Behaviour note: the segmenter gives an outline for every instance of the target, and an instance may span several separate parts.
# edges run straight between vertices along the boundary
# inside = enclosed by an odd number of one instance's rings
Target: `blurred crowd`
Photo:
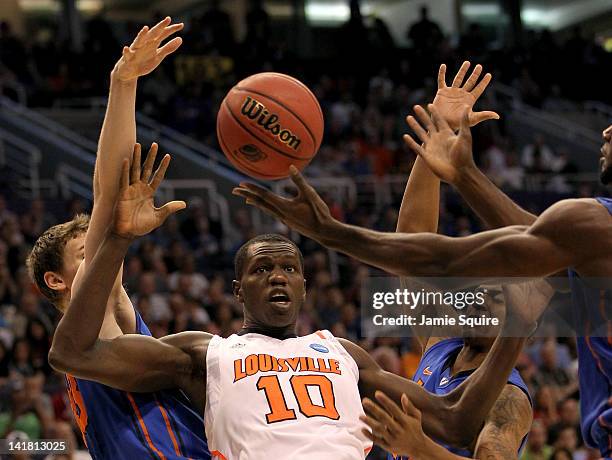
[[[191,14],[185,21],[184,43],[180,51],[139,84],[138,110],[218,149],[215,131],[216,113],[227,90],[243,77],[262,71],[278,71],[298,76],[313,89],[325,113],[325,135],[322,148],[308,174],[356,176],[372,174],[378,176],[409,171],[412,156],[401,142],[401,136],[407,129],[404,118],[414,104],[423,104],[433,99],[439,62],[448,64],[448,81],[465,58],[482,65],[494,75],[494,81],[512,87],[526,104],[552,111],[575,107],[578,101],[591,100],[610,102],[605,79],[612,69],[612,58],[594,38],[584,36],[578,27],[558,37],[547,30],[525,32],[523,40],[512,45],[503,45],[491,30],[472,23],[459,38],[446,36],[424,6],[421,10],[421,19],[406,27],[406,36],[411,47],[397,47],[388,28],[380,18],[362,17],[357,0],[351,0],[351,16],[348,22],[335,30],[318,30],[326,39],[329,57],[299,58],[289,45],[287,33],[270,18],[261,1],[252,0],[246,16],[246,32],[241,42],[237,39],[230,16],[215,0],[205,12]],[[140,27],[136,22],[111,23],[98,15],[84,23],[84,39],[80,47],[61,39],[63,31],[51,25],[39,27],[26,38],[16,37],[7,21],[0,24],[0,85],[9,96],[12,91],[10,82],[17,82],[24,88],[29,106],[49,106],[60,100],[107,96],[108,73],[99,69],[111,69],[123,43],[129,43]],[[554,151],[537,137],[528,145],[516,145],[509,134],[511,129],[503,119],[479,129],[475,149],[476,159],[498,184],[510,190],[525,188],[525,175],[539,174],[560,177],[578,172],[566,150]],[[538,188],[560,192],[576,191],[580,184],[570,184],[561,179],[544,178]],[[494,100],[486,98],[480,106],[506,113]]]
[[[566,100],[605,99],[603,79],[609,73],[611,59],[594,41],[583,38],[577,29],[562,45],[548,32],[528,33],[524,44],[492,51],[486,48],[487,38],[478,25],[471,25],[454,48],[424,9],[420,20],[406,29],[413,47],[399,50],[382,20],[366,21],[352,3],[352,19],[339,30],[338,52],[342,59],[305,61],[295,57],[284,40],[269,40],[274,25],[260,2],[254,1],[248,13],[246,39],[240,44],[232,31],[230,17],[215,1],[209,10],[188,20],[182,51],[139,84],[138,109],[183,132],[215,147],[215,115],[226,90],[240,78],[254,72],[274,70],[302,76],[316,94],[325,113],[325,142],[308,172],[311,176],[349,176],[402,174],[407,177],[415,157],[400,141],[407,107],[433,99],[438,62],[445,62],[455,70],[464,57],[483,64],[500,81],[516,88],[526,102],[539,107],[553,107]],[[46,358],[58,312],[37,293],[26,272],[24,260],[35,239],[48,227],[89,209],[87,202],[43,200],[25,201],[14,195],[9,182],[0,191],[0,438],[15,436],[25,439],[54,438],[69,439],[74,452],[65,458],[87,458],[73,420],[62,377],[50,369]],[[242,309],[231,294],[232,260],[237,247],[259,232],[246,209],[235,209],[229,230],[210,217],[205,204],[197,201],[179,217],[169,219],[161,229],[134,244],[124,266],[124,282],[134,304],[156,337],[195,328],[226,336],[241,328]],[[121,32],[99,16],[86,23],[84,44],[80,51],[57,39],[54,28],[40,28],[26,39],[15,37],[8,22],[0,24],[0,78],[5,94],[11,96],[11,81],[24,86],[31,106],[50,106],[59,98],[103,96],[107,93],[108,73],[99,69],[111,69],[122,43],[129,42],[139,28],[135,23],[122,25]],[[322,328],[359,342],[387,370],[411,378],[419,359],[416,346],[410,339],[364,339],[360,333],[360,288],[373,269],[344,257],[335,258],[313,242],[297,238],[305,257],[308,296],[298,322],[300,336]],[[583,446],[579,428],[576,349],[574,340],[533,340],[516,365],[530,388],[534,404],[534,423],[522,460],[583,460],[597,458]],[[502,130],[480,128],[475,138],[475,158],[489,176],[535,213],[562,196],[592,196],[591,184],[570,187],[562,175],[578,172],[565,151],[554,151],[540,135],[527,145],[515,146]],[[404,183],[395,185],[390,206],[380,209],[360,203],[336,202],[334,196],[325,196],[335,216],[349,223],[394,232]],[[442,190],[440,232],[450,235],[468,235],[480,229],[475,219],[452,189]],[[525,174],[555,174],[543,180],[550,194],[523,194]]]

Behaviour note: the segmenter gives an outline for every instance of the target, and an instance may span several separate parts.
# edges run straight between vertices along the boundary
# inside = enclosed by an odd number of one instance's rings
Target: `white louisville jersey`
[[[358,389],[359,372],[356,363],[330,331],[319,331],[307,336],[281,340],[255,333],[233,335],[226,339],[216,336],[210,342],[207,353],[207,390],[205,422],[208,445],[213,457],[229,460],[286,460],[346,460],[363,459],[373,446],[361,431],[366,425],[358,418],[364,414]]]

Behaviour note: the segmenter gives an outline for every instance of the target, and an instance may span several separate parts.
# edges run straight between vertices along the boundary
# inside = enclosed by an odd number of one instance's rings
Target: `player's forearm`
[[[531,225],[538,217],[520,207],[496,186],[489,179],[482,171],[475,167],[467,169],[461,176],[460,180],[454,185],[470,207],[489,228],[496,228],[513,225]]]
[[[422,158],[418,157],[411,171],[405,190],[400,208],[396,231],[406,233],[429,232],[435,233],[437,230],[439,215],[440,185],[440,181],[434,173],[433,174]]]
[[[136,140],[136,130],[135,109],[137,81],[133,80],[128,82],[122,81],[115,77],[115,73],[111,71],[110,89],[107,108],[99,140],[97,162],[100,187],[100,193],[112,201],[118,193],[120,173],[123,160],[130,157]]]
[[[53,348],[59,352],[73,351],[79,353],[92,349],[96,343],[105,317],[107,303],[116,278],[131,241],[109,233],[102,243],[92,262],[88,265],[78,288],[74,291],[67,311],[59,324],[54,337]]]
[[[345,224],[335,221],[325,225],[325,229],[313,237],[326,247],[342,252],[363,262],[379,268],[397,276],[412,276],[458,278],[453,281],[453,287],[463,287],[474,284],[477,280],[483,280],[495,277],[530,276],[521,262],[522,253],[516,249],[516,242],[508,238],[517,236],[525,231],[525,227],[507,227],[480,233],[466,237],[454,238],[428,233],[405,234],[401,233],[384,233]],[[431,284],[437,284],[437,280],[431,280]]]

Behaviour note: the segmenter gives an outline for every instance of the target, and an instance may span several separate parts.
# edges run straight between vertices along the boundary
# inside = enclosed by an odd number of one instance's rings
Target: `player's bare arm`
[[[612,268],[607,266],[611,248],[606,243],[612,235],[611,217],[605,208],[594,199],[564,200],[554,205],[545,212],[530,226],[507,227],[460,238],[453,238],[430,234],[403,234],[378,232],[341,223],[332,217],[326,204],[296,169],[292,168],[291,177],[299,190],[295,198],[284,198],[254,184],[243,183],[232,192],[245,198],[246,202],[277,218],[290,227],[330,248],[344,253],[398,276],[470,277],[483,280],[499,277],[543,277],[570,266],[575,267],[586,276],[594,268],[601,269],[591,273],[607,273],[600,268],[606,266],[609,273]]]
[[[440,180],[429,167],[424,158],[418,156],[408,178],[399,213],[396,231],[404,233],[416,233],[423,232],[436,233],[438,228],[440,191]],[[450,88],[446,83],[446,65],[442,64],[439,69],[438,78],[438,89],[433,104],[449,124],[458,127],[467,106],[469,124],[474,125],[486,120],[500,118],[495,112],[471,112],[472,108],[487,87],[491,79],[491,74],[487,73],[482,80],[478,82],[483,69],[480,64],[476,65],[468,80],[463,81],[470,66],[469,61],[465,61],[457,73]],[[435,333],[430,326],[412,326],[416,338],[420,343],[422,351],[436,342],[428,338]],[[409,116],[405,119],[413,131],[421,136],[428,134],[423,132],[423,128],[413,116]],[[411,281],[405,278],[401,280],[402,288]],[[418,114],[424,112],[420,106],[414,106]]]
[[[476,459],[489,460],[517,459],[521,441],[529,432],[533,416],[532,407],[526,394],[520,389],[513,385],[506,385],[492,409],[478,438],[474,452]]]
[[[368,399],[363,402],[368,415],[362,419],[371,430],[363,430],[371,440],[390,452],[417,460],[457,460],[465,458],[450,452],[435,442],[423,432],[422,412],[411,403],[406,395],[401,396],[401,408],[384,393],[380,392],[376,394],[376,402]],[[491,410],[476,443],[474,459],[487,460],[517,459],[520,443],[529,430],[532,418],[532,410],[527,395],[513,385],[506,385],[499,398]]]
[[[50,364],[58,370],[71,373],[78,377],[95,380],[114,387],[131,391],[148,391],[175,386],[183,376],[193,374],[197,369],[193,356],[185,351],[186,346],[175,346],[182,338],[170,338],[165,342],[138,335],[124,335],[108,340],[98,338],[106,312],[106,305],[119,270],[128,248],[135,237],[148,233],[162,224],[169,215],[185,207],[185,202],[170,202],[160,208],[154,207],[153,196],[163,178],[171,158],[166,155],[154,175],[148,167],[141,171],[139,151],[135,148],[131,168],[124,159],[120,180],[121,185],[111,226],[101,246],[89,267],[84,273],[81,287],[74,292],[69,307],[57,328],[49,355]],[[156,152],[152,151],[145,163],[153,164]]]
[[[85,260],[83,268],[92,260],[105,234],[107,223],[112,217],[113,208],[117,194],[122,161],[130,156],[136,140],[135,106],[137,78],[153,71],[162,61],[167,56],[176,50],[181,44],[182,38],[176,37],[162,46],[161,42],[182,29],[184,24],[171,24],[171,19],[167,17],[152,28],[143,27],[131,45],[124,47],[121,57],[111,72],[110,89],[107,108],[99,140],[93,183],[94,201],[90,224],[85,241]],[[113,293],[119,306],[130,302],[122,286],[120,272]],[[125,324],[133,324],[126,330],[133,330],[134,315],[131,308],[126,309],[126,314],[121,317]],[[80,283],[81,275],[75,279],[75,286]]]

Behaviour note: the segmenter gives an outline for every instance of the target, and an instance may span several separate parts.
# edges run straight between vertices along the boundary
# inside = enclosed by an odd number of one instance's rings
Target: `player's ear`
[[[232,285],[232,289],[234,297],[241,303],[244,303],[244,301],[241,289],[241,283],[237,280],[233,280]]]
[[[61,275],[51,271],[46,271],[43,276],[45,283],[50,289],[57,291],[64,291],[67,287]]]
[[[304,285],[303,300],[307,299],[306,298],[307,281],[304,277]]]

